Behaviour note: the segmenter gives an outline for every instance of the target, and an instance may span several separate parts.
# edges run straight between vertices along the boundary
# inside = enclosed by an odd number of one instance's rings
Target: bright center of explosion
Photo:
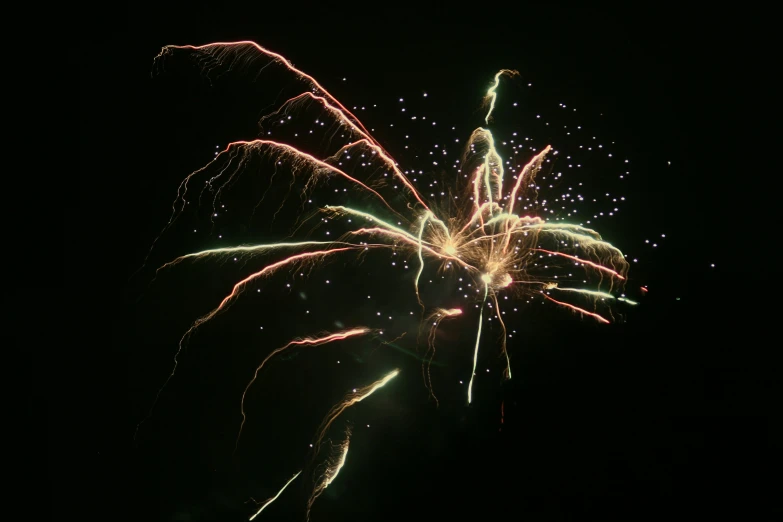
[[[512,277],[507,273],[500,275],[493,272],[488,273],[481,274],[481,279],[484,283],[493,287],[497,289],[504,288],[510,285],[513,281]]]
[[[449,244],[443,248],[443,251],[447,254],[451,256],[456,256],[457,252],[456,248],[453,245]]]

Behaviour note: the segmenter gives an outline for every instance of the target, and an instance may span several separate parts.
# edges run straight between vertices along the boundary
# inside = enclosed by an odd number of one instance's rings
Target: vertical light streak
[[[506,370],[504,371],[506,378],[510,380],[512,377],[511,373],[510,360],[507,349],[507,330],[504,322],[502,318],[502,312],[496,294],[493,294],[492,296],[495,306],[496,314],[499,321],[501,325],[502,333],[502,337],[501,348],[506,360]]]
[[[231,293],[223,299],[220,305],[207,314],[198,319],[194,323],[185,333],[180,340],[174,359],[174,364],[172,370],[158,391],[147,416],[137,424],[134,435],[135,439],[142,424],[150,418],[160,398],[161,394],[175,374],[178,366],[178,360],[185,342],[196,329],[226,309],[244,290],[247,284],[262,277],[270,275],[280,268],[298,262],[319,259],[331,254],[356,249],[360,246],[352,246],[306,252],[294,255],[269,265],[245,278],[234,285]]]
[[[479,320],[474,351],[472,372],[468,388],[467,399],[469,405],[472,401],[472,389],[473,383],[476,373],[477,360],[483,321],[483,309],[486,303],[486,299],[488,294],[489,283],[485,280],[485,287],[484,298],[482,302],[481,309],[479,316]]]
[[[424,230],[428,220],[432,214],[428,210],[422,218],[418,236],[418,247],[417,251],[419,262],[419,267],[414,282],[415,291],[418,302],[424,312],[424,305],[421,300],[419,290],[419,281],[424,269],[424,260],[422,255],[423,237]]]
[[[445,319],[462,315],[462,310],[458,308],[448,309],[438,308],[427,318],[427,322],[432,321],[428,336],[427,349],[422,360],[422,373],[425,383],[429,391],[430,395],[435,401],[437,406],[439,402],[433,391],[432,381],[430,371],[431,364],[435,354],[435,337],[437,329],[441,322]],[[427,358],[431,351],[432,355]]]

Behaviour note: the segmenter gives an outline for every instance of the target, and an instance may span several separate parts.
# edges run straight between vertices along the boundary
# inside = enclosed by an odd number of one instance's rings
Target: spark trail
[[[282,493],[301,473],[301,471],[299,471],[290,479],[286,482],[280,490],[275,495],[264,502],[261,506],[249,519],[251,521],[255,519],[258,515],[279,497]]]
[[[462,315],[462,310],[457,308],[451,309],[446,309],[440,308],[432,312],[426,321],[431,322],[427,340],[427,346],[422,363],[422,374],[426,385],[429,391],[430,395],[438,405],[438,400],[433,391],[431,373],[430,371],[433,359],[435,356],[435,338],[437,329],[441,322],[446,319],[456,317]]]
[[[248,391],[257,378],[260,371],[269,360],[276,355],[292,347],[306,345],[315,347],[336,341],[365,334],[371,331],[369,328],[356,328],[331,334],[322,337],[297,339],[292,341],[285,345],[272,351],[259,365],[256,369],[252,378],[247,385],[242,395],[240,411],[241,409],[242,420],[237,437],[235,447],[235,451],[238,446],[242,431],[246,421],[246,415],[244,407],[245,399]]]
[[[306,520],[310,520],[310,512],[315,501],[332,482],[334,481],[345,464],[350,442],[351,430],[347,427],[344,441],[332,449],[331,453],[325,464],[325,468],[311,494],[307,502],[306,513]]]
[[[317,449],[323,440],[329,428],[336,419],[348,408],[353,405],[362,401],[384,386],[399,374],[399,370],[395,369],[387,374],[382,378],[375,382],[362,388],[356,389],[346,395],[343,400],[334,406],[326,415],[318,429],[313,446]]]
[[[147,415],[136,427],[134,435],[135,439],[142,424],[150,418],[160,398],[162,392],[176,373],[179,357],[184,347],[184,344],[196,329],[222,312],[241,294],[249,283],[263,277],[268,276],[281,268],[303,263],[311,262],[317,258],[322,258],[328,255],[360,248],[364,249],[366,246],[353,245],[346,247],[340,247],[316,251],[310,251],[290,256],[280,261],[271,264],[252,274],[235,284],[230,294],[214,309],[194,322],[181,338],[174,359],[174,364],[170,373],[158,391]],[[244,249],[249,247],[238,247]]]

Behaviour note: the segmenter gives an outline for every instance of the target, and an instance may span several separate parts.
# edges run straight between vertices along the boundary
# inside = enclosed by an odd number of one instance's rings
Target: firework
[[[504,360],[504,378],[512,379],[511,359],[507,347],[508,334],[501,303],[537,297],[602,323],[609,323],[612,316],[608,305],[620,298],[633,305],[620,293],[627,278],[628,264],[621,250],[607,242],[588,223],[569,223],[534,211],[538,193],[537,177],[556,152],[550,144],[540,149],[530,148],[527,161],[517,167],[503,161],[491,129],[501,79],[517,77],[518,72],[504,69],[497,73],[484,99],[484,126],[476,128],[467,138],[454,180],[440,196],[423,194],[411,177],[353,113],[311,76],[294,67],[289,60],[250,41],[192,46],[167,46],[156,58],[156,64],[177,52],[190,53],[207,70],[257,65],[260,69],[271,63],[285,68],[304,85],[306,90],[284,102],[278,110],[261,119],[262,126],[288,117],[307,106],[319,106],[344,141],[335,152],[319,157],[282,141],[259,139],[229,143],[209,164],[186,177],[180,185],[165,232],[196,197],[200,202],[206,190],[213,192],[213,207],[218,204],[221,193],[240,177],[248,164],[258,157],[272,160],[280,171],[303,183],[305,195],[321,182],[337,177],[367,197],[367,205],[324,205],[314,214],[302,216],[297,231],[315,217],[344,223],[348,231],[332,241],[294,241],[213,249],[184,255],[162,266],[167,269],[188,260],[233,256],[279,255],[276,260],[242,278],[216,307],[193,322],[180,341],[172,371],[154,401],[174,375],[183,346],[198,328],[230,308],[247,289],[277,272],[316,268],[329,257],[361,255],[371,249],[406,253],[417,264],[411,290],[421,310],[422,323],[428,330],[421,372],[430,395],[435,398],[429,369],[435,355],[435,331],[444,319],[474,321],[476,325],[466,403],[474,401],[474,385],[485,314],[497,318],[502,334],[498,349]],[[456,275],[469,290],[463,297],[478,304],[478,318],[472,318],[460,308],[431,307],[420,291],[424,269],[431,264]],[[240,435],[246,419],[244,397],[266,363],[276,354],[293,347],[308,345],[313,347],[372,332],[370,327],[359,326],[348,330],[297,339],[271,352],[258,366],[241,399]],[[369,396],[398,374],[397,369],[376,382],[349,395],[328,413],[315,435],[316,456],[330,426],[345,409]],[[331,457],[308,503],[307,510],[345,464],[350,432]],[[560,279],[556,273],[564,267],[584,274],[581,278]],[[194,195],[191,186],[199,176],[207,177],[200,194]],[[258,516],[298,474],[252,516]],[[566,285],[577,280],[594,282],[592,287]],[[352,163],[351,156],[363,157],[361,170]],[[383,194],[394,189],[393,197]]]

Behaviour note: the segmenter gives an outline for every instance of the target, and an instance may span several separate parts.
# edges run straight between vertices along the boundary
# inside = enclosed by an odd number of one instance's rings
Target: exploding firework
[[[586,223],[573,223],[540,211],[538,177],[559,153],[550,145],[526,148],[527,158],[516,165],[503,158],[491,129],[501,80],[518,76],[518,72],[504,69],[495,75],[485,96],[483,124],[467,136],[452,180],[428,194],[417,187],[417,174],[403,168],[355,115],[312,77],[296,68],[289,60],[250,41],[192,46],[166,46],[156,58],[157,65],[176,53],[189,53],[206,72],[275,64],[301,82],[307,90],[283,102],[279,109],[261,119],[262,128],[284,123],[306,108],[316,107],[321,113],[319,124],[330,126],[329,153],[316,155],[292,144],[267,138],[231,142],[207,165],[187,176],[180,184],[170,218],[161,235],[173,225],[192,201],[198,202],[211,193],[214,209],[222,196],[259,158],[274,162],[274,176],[286,175],[301,184],[303,202],[319,184],[340,180],[352,189],[343,204],[328,204],[297,216],[292,239],[280,242],[210,249],[179,256],[157,271],[199,259],[273,257],[273,261],[243,277],[215,307],[195,320],[179,341],[172,371],[155,397],[155,403],[176,371],[185,344],[200,327],[228,310],[248,291],[279,272],[304,273],[336,258],[386,250],[407,259],[413,270],[409,289],[418,306],[420,320],[421,370],[426,389],[436,402],[430,370],[435,358],[436,331],[455,321],[471,321],[475,325],[465,402],[470,405],[476,398],[474,383],[485,321],[496,318],[502,333],[496,350],[503,360],[503,379],[512,379],[512,365],[507,344],[509,333],[503,316],[505,303],[539,299],[603,324],[613,320],[612,303],[620,299],[632,304],[622,293],[629,268],[624,254]],[[327,440],[328,429],[346,408],[370,396],[398,374],[397,369],[373,383],[351,392],[328,412],[316,434],[312,458],[316,459],[322,445],[330,444],[332,452],[316,474],[317,481],[307,504],[308,517],[313,503],[346,463],[350,430],[345,431],[344,441],[336,445]],[[247,418],[245,396],[269,360],[293,348],[316,347],[350,338],[377,335],[379,329],[358,325],[309,337],[301,337],[270,351],[259,365],[237,404],[242,418],[238,431],[237,445]],[[475,317],[463,308],[447,308],[430,304],[422,289],[423,273],[430,268],[453,277],[459,285],[459,297],[479,310]],[[322,223],[340,223],[346,231],[335,239],[312,240],[312,232]],[[263,503],[251,519],[259,515],[299,475],[300,471],[273,497]],[[279,207],[282,203],[261,199],[256,206]],[[204,188],[193,191],[198,182]]]

